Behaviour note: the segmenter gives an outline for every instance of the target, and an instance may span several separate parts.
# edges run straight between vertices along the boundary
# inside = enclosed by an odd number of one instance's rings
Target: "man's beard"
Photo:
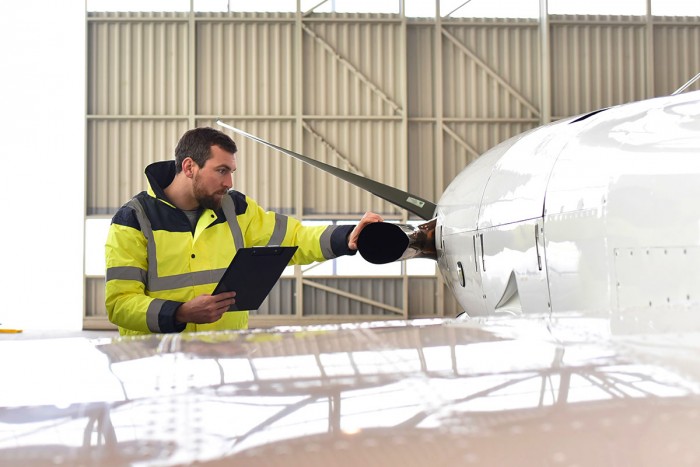
[[[218,210],[221,206],[223,196],[215,197],[215,195],[211,195],[207,194],[200,184],[196,175],[193,181],[193,186],[194,194],[195,198],[201,207],[205,209]]]

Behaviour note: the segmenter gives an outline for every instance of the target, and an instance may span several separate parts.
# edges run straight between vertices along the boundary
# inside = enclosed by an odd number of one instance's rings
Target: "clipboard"
[[[288,264],[298,247],[269,246],[265,247],[249,247],[238,249],[233,259],[211,295],[231,291],[236,291],[235,303],[230,306],[229,311],[257,310],[262,304]]]

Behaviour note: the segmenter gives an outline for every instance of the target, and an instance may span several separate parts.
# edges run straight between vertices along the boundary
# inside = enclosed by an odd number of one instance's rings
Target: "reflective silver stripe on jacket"
[[[156,245],[150,221],[147,217],[140,202],[134,198],[126,204],[134,209],[142,233],[147,240],[148,272],[136,267],[119,267],[109,268],[106,273],[106,281],[114,279],[131,280],[142,282],[147,290],[154,292],[219,282],[226,268],[180,274],[171,276],[159,277],[157,267]],[[235,248],[239,249],[245,246],[241,229],[236,219],[235,205],[230,196],[225,196],[222,201],[222,207],[232,234]],[[275,226],[267,245],[281,245],[285,237],[288,223],[287,216],[275,213]],[[320,237],[320,245],[323,256],[328,259],[336,257],[331,247],[331,235],[338,226],[329,226]],[[149,308],[149,314],[153,305]]]
[[[275,224],[273,232],[268,242],[268,245],[281,245],[283,241],[286,234],[288,221],[288,217],[279,213],[275,213]]]
[[[136,198],[133,198],[126,204],[133,208],[141,228],[141,230],[147,241],[147,252],[148,264],[147,279],[145,283],[147,290],[156,290],[152,288],[157,284],[158,280],[155,239],[150,221],[146,215],[141,204]]]
[[[323,256],[327,259],[332,259],[336,257],[336,256],[332,249],[331,244],[331,237],[334,230],[339,226],[328,226],[322,234],[320,238],[320,245]]]
[[[148,262],[148,271],[144,271],[140,268],[125,266],[117,268],[110,268],[107,272],[107,279],[128,279],[142,281],[147,290],[154,292],[176,289],[218,282],[226,268],[215,269],[208,271],[199,271],[163,277],[158,277],[158,260],[156,254],[156,244],[151,223],[138,200],[132,199],[126,204],[132,207],[141,226],[141,230],[148,244],[147,248]],[[237,231],[242,231],[236,223]]]
[[[200,285],[218,282],[225,272],[226,268],[188,273],[163,277],[159,277],[148,279],[147,272],[137,267],[116,267],[107,269],[106,280],[133,280],[143,283],[145,288],[151,291],[156,291],[169,290],[191,286]]]
[[[239,249],[245,247],[242,232],[238,223],[236,214],[235,205],[231,197],[227,195],[222,198],[222,208],[233,236],[235,249]]]
[[[148,328],[151,332],[156,333],[160,333],[161,331],[159,324],[159,315],[162,307],[166,301],[161,299],[153,299],[149,305],[147,311],[146,316],[146,320]]]
[[[138,200],[132,199],[126,204],[134,209],[138,221],[141,227],[141,231],[147,240],[148,272],[136,267],[121,267],[109,268],[106,273],[106,280],[117,279],[134,280],[142,282],[148,291],[161,291],[219,282],[226,268],[180,274],[171,276],[159,277],[157,267],[156,245],[150,221],[145,214],[142,206]],[[235,207],[232,224],[229,220],[229,226],[236,225],[232,230],[234,239],[239,245],[243,242],[240,228],[235,220]],[[225,198],[230,200],[230,196]]]
[[[115,280],[132,280],[140,282],[146,284],[147,278],[147,272],[141,268],[135,267],[114,267],[107,269],[106,274],[106,281]]]

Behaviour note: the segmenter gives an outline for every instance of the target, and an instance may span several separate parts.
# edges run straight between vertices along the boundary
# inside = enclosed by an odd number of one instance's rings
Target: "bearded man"
[[[358,233],[369,223],[383,220],[376,214],[367,212],[356,226],[304,226],[299,220],[263,209],[252,198],[232,189],[237,147],[229,136],[213,128],[196,128],[186,132],[177,144],[174,160],[152,163],[144,170],[150,186],[123,205],[113,217],[105,247],[106,267],[105,301],[110,321],[118,326],[121,335],[243,329],[248,328],[248,311],[228,312],[229,306],[235,302],[235,292],[210,295],[238,248],[269,245],[298,246],[290,264],[307,264],[356,253]]]

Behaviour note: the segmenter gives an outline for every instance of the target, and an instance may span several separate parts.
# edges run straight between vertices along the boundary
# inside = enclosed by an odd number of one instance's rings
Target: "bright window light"
[[[443,17],[458,18],[539,18],[539,0],[440,0],[440,13]],[[568,0],[548,0],[549,14],[646,15],[646,0],[588,0],[584,2]],[[332,12],[343,13],[381,13],[400,14],[400,0],[301,0],[301,12],[326,13]],[[257,0],[253,2],[246,0],[194,0],[193,7],[196,12],[296,12],[297,0]],[[190,8],[190,0],[87,0],[87,11],[120,12],[188,12]],[[685,0],[652,0],[652,13],[657,16],[700,16],[700,2]],[[434,17],[436,7],[435,0],[405,0],[405,16],[410,17]]]
[[[245,0],[194,0],[194,11],[220,11],[243,12],[296,12],[296,0],[257,0],[253,1]]]
[[[401,274],[401,263],[391,263],[384,265],[377,265],[367,262],[359,253],[353,256],[344,256],[321,263],[315,263],[311,265],[302,266],[302,272],[306,276],[392,276]],[[330,225],[331,221],[305,221],[303,225]],[[340,221],[336,225],[343,225],[356,224],[356,221]],[[286,268],[285,273],[291,273],[290,268]]]
[[[390,13],[399,14],[400,4],[399,0],[328,0],[312,10],[315,12],[327,12],[348,13],[352,12],[367,13]],[[307,11],[320,3],[320,0],[309,2],[308,8],[302,8],[303,11]],[[303,6],[308,2],[302,2]]]
[[[353,256],[345,256],[332,260],[302,266],[303,275],[308,276],[396,276],[401,275],[401,262],[396,262],[383,265],[376,265],[365,261],[359,253]],[[106,241],[111,219],[107,218],[92,218],[85,221],[85,274],[89,276],[102,276],[105,272],[104,246]],[[431,276],[435,274],[436,261],[425,259],[411,259],[406,262],[407,271],[409,275]],[[319,225],[330,225],[332,221],[304,221],[304,225],[310,226]],[[281,275],[289,277],[294,275],[294,266],[288,266]],[[338,225],[354,224],[354,221],[340,221]],[[422,222],[411,222],[416,225]]]
[[[359,253],[353,256],[344,256],[320,263],[302,266],[303,276],[398,276],[402,274],[402,262],[396,262],[380,265],[369,263]],[[416,276],[434,276],[436,272],[436,261],[429,259],[420,258],[405,260],[406,274]],[[305,221],[303,225],[330,225],[332,221]],[[293,266],[285,269],[283,275],[289,276],[293,275]],[[338,225],[356,224],[356,221],[338,221]],[[425,221],[409,221],[409,225],[420,225]]]
[[[539,0],[504,1],[480,0],[444,0],[440,2],[440,13],[442,17],[459,18],[476,18],[480,17],[491,18],[498,18],[502,17],[513,18],[539,18]]]
[[[406,261],[407,274],[411,276],[435,276],[437,263],[435,260],[423,258],[416,258],[414,259],[410,259]]]
[[[337,275],[350,276],[397,276],[401,274],[401,263],[396,262],[380,265],[369,263],[358,254],[351,256],[346,256],[335,259],[336,263]]]
[[[396,262],[380,265],[368,263],[359,253],[353,256],[344,256],[324,262],[301,266],[303,275],[312,277],[325,276],[398,276],[402,274],[402,262]],[[411,259],[404,262],[406,267],[406,274],[416,276],[434,276],[436,272],[436,261],[429,259]],[[304,225],[310,226],[317,225],[331,225],[332,221],[304,221]],[[290,266],[285,269],[283,276],[293,276],[295,267]],[[338,221],[338,225],[356,224],[356,221]],[[412,225],[420,225],[425,221],[408,221]]]
[[[695,0],[691,1],[687,0],[652,0],[652,14],[659,16],[700,16],[700,1]]]
[[[405,13],[407,17],[434,17],[436,12],[436,6],[434,0],[405,0]]]
[[[112,219],[102,219],[87,219],[85,225],[85,274],[89,276],[93,275],[100,276],[105,274],[105,245],[110,224]]]
[[[86,7],[88,11],[128,12],[190,12],[190,4],[189,0],[87,0]]]
[[[584,2],[565,0],[549,0],[549,4],[548,9],[550,14],[578,14],[601,15],[646,15],[646,0],[618,0],[614,1],[604,0],[588,0]]]
[[[200,12],[229,12],[229,0],[195,0],[193,4],[194,10]]]

